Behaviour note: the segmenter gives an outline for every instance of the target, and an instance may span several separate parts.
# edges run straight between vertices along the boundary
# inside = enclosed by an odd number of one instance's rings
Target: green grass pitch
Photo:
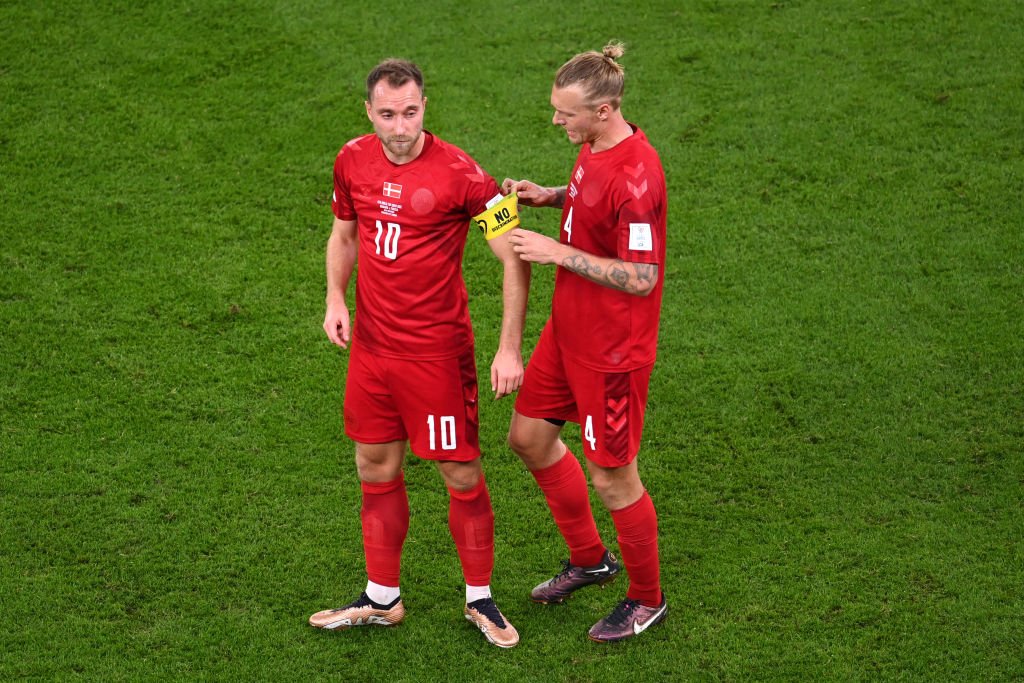
[[[1024,679],[1024,34],[1020,2],[740,0],[554,3],[273,1],[7,2],[0,10],[0,680],[714,681],[789,680],[1007,681]],[[383,56],[414,58],[427,74],[427,128],[466,149],[492,174],[564,185],[576,151],[550,123],[549,91],[554,72],[569,56],[613,38],[627,42],[625,111],[660,149],[670,187],[669,250],[659,362],[652,383],[640,470],[659,510],[668,621],[633,641],[607,648],[585,640],[585,630],[622,596],[624,580],[551,609],[530,604],[527,591],[557,568],[565,551],[533,480],[504,444],[512,401],[483,401],[481,439],[497,520],[496,597],[523,637],[514,650],[492,648],[461,616],[463,585],[445,520],[447,498],[434,467],[411,459],[406,470],[413,513],[402,578],[409,615],[401,627],[324,634],[305,625],[309,613],[350,600],[363,586],[356,477],[340,414],[346,355],[329,345],[321,329],[332,159],[345,140],[371,130],[362,107],[364,74]],[[500,270],[474,231],[465,255],[481,376],[486,377],[500,316]],[[535,269],[525,351],[534,345],[549,306],[553,272]],[[524,223],[553,235],[558,214],[526,209]],[[610,517],[598,507],[598,528],[614,544]]]

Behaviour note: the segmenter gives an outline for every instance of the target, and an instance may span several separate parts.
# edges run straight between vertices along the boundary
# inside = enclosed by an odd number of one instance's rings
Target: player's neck
[[[592,153],[598,153],[612,148],[628,138],[634,133],[633,129],[623,117],[620,112],[616,111],[610,118],[608,122],[598,131],[598,135],[590,143]]]

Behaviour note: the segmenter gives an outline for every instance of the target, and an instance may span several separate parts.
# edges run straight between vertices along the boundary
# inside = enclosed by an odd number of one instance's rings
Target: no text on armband
[[[488,240],[492,239],[519,225],[518,213],[515,195],[512,194],[473,218],[478,227]]]

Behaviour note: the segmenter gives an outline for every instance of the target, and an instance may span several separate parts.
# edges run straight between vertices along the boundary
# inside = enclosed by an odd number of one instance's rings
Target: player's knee
[[[388,458],[382,459],[361,455],[357,447],[355,462],[358,477],[361,481],[370,482],[385,482],[394,480],[401,474],[402,466],[402,461]]]
[[[520,458],[529,469],[536,469],[547,464],[546,459],[546,444],[537,439],[527,430],[512,425],[507,438],[508,445]]]
[[[636,473],[634,468],[628,466],[620,468],[604,468],[591,464],[589,470],[591,481],[596,492],[606,507],[611,510],[619,509],[628,506],[637,500],[643,495],[644,489],[643,485]]]
[[[616,479],[603,469],[591,467],[590,470],[591,481],[595,490],[603,500],[612,495],[616,492],[617,486]]]
[[[521,457],[523,457],[523,453],[529,449],[530,444],[522,429],[518,428],[514,422],[510,427],[506,441],[511,450]]]
[[[397,477],[398,473],[393,468],[383,464],[365,461],[359,461],[357,458],[356,464],[357,474],[360,481],[377,483],[391,481]]]
[[[438,469],[448,488],[460,492],[467,492],[477,488],[483,476],[482,469],[479,458],[468,462],[438,461]]]

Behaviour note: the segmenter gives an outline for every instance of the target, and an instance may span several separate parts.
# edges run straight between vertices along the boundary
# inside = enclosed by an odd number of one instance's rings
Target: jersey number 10
[[[386,228],[386,236],[385,233],[385,228],[381,220],[376,220],[376,233],[374,241],[377,255],[382,255],[382,246],[381,241],[382,235],[384,236],[383,245],[383,255],[388,259],[393,260],[397,259],[398,247],[398,243],[401,232],[401,228],[400,224],[388,222]]]

